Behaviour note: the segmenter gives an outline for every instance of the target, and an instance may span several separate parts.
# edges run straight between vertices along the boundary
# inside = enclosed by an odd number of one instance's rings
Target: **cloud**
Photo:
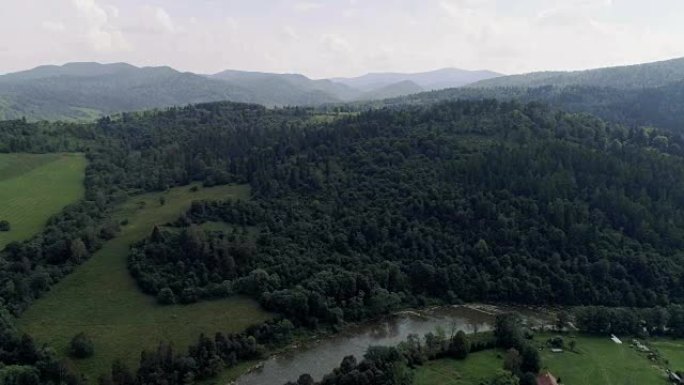
[[[289,40],[299,41],[298,40],[302,39],[293,27],[288,25],[289,26],[284,26],[282,29],[282,33],[285,38]]]
[[[127,33],[150,34],[170,34],[177,31],[177,27],[169,14],[163,7],[145,5],[140,7],[139,7],[133,12],[134,14],[126,18],[127,20],[123,29]]]
[[[295,3],[294,7],[295,11],[300,12],[307,12],[319,9],[323,7],[323,4],[316,2],[310,2],[306,1],[308,2],[299,2]]]
[[[662,0],[670,5],[645,11],[637,0],[432,0],[402,0],[400,5],[394,0],[264,0],[257,2],[234,0],[207,0],[195,2],[190,8],[184,0],[23,0],[8,2],[0,13],[0,24],[13,34],[0,34],[0,45],[7,48],[1,55],[0,72],[23,69],[42,64],[72,61],[125,61],[141,65],[168,65],[183,70],[208,73],[228,68],[281,72],[301,72],[313,77],[346,76],[371,71],[420,71],[443,67],[459,67],[469,69],[490,69],[509,74],[544,69],[577,69],[648,61],[684,55],[684,28],[675,16],[684,12],[684,3],[679,0]]]
[[[48,20],[41,23],[41,27],[46,30],[52,32],[62,32],[66,30],[66,26],[62,22],[56,21],[52,21]]]
[[[348,40],[343,37],[336,34],[325,34],[319,39],[325,49],[331,52],[338,53],[352,53],[352,46]]]
[[[121,32],[113,23],[112,19],[118,17],[118,9],[112,6],[102,7],[94,0],[72,0],[72,3],[76,10],[78,15],[83,23],[83,28],[86,30],[84,35],[91,47],[97,51],[101,52],[120,51],[129,49],[130,45],[126,40]]]

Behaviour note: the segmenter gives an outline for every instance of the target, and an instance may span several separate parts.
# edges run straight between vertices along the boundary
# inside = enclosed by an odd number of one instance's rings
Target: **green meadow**
[[[503,361],[499,356],[502,354],[499,350],[487,350],[470,354],[466,360],[442,359],[427,362],[415,370],[414,385],[476,385],[491,378],[497,371],[502,369]]]
[[[628,344],[631,339],[625,338],[622,344],[615,344],[609,337],[575,336],[576,352],[566,351],[562,353],[553,353],[546,349],[541,354],[543,366],[567,384],[602,385],[660,385],[666,383],[664,371],[657,365],[648,360],[646,355],[638,352]],[[565,336],[566,344],[573,338]],[[552,335],[545,335],[546,339]]]
[[[86,163],[85,157],[80,154],[0,154],[0,220],[6,220],[10,222],[11,228],[10,232],[0,232],[0,249],[4,248],[8,243],[27,239],[39,232],[51,216],[57,214],[66,206],[79,200],[83,195],[85,190],[83,185]]]
[[[200,189],[193,193],[187,185],[164,193],[155,193],[132,197],[114,212],[115,219],[128,222],[116,238],[107,242],[92,258],[58,284],[42,298],[35,302],[19,320],[20,327],[40,342],[48,343],[64,355],[70,339],[77,333],[84,332],[92,338],[95,346],[95,354],[91,358],[74,361],[75,365],[93,381],[102,373],[108,371],[113,359],[122,359],[132,367],[137,366],[140,351],[156,347],[160,341],[171,341],[177,349],[183,350],[202,333],[213,335],[216,331],[236,332],[270,317],[255,301],[243,297],[201,302],[189,305],[160,306],[155,299],[142,293],[129,273],[126,264],[130,245],[149,235],[154,227],[174,220],[188,208],[193,200],[248,199],[249,191],[247,186],[224,186]],[[160,204],[160,196],[165,196],[165,205]]]
[[[603,385],[664,385],[668,383],[663,366],[649,360],[646,354],[638,352],[628,344],[631,339],[625,339],[621,345],[615,344],[608,337],[576,336],[563,335],[567,345],[572,338],[576,341],[576,347],[574,352],[566,350],[562,353],[553,353],[546,348],[540,352],[543,370],[548,370],[564,384]],[[415,385],[463,385],[478,384],[491,378],[497,371],[502,369],[505,352],[500,350],[488,350],[470,354],[466,360],[442,359],[428,362],[415,370]],[[655,347],[669,362],[672,370],[681,370],[684,366],[684,342],[680,340],[654,340],[648,342],[650,346]],[[543,333],[535,338],[535,344],[541,345],[554,334]]]

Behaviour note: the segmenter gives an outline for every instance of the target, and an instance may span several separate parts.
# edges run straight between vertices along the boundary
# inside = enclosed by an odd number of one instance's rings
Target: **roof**
[[[540,374],[537,378],[537,385],[558,385],[556,379],[551,373],[547,372],[546,373]]]

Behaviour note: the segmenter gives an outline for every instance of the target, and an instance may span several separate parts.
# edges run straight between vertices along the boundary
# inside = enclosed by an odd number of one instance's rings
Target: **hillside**
[[[684,57],[670,60],[642,64],[569,72],[538,72],[520,75],[504,76],[478,82],[470,85],[476,88],[509,87],[529,87],[552,86],[560,87],[575,86],[607,87],[621,89],[648,88],[658,87],[684,80]]]
[[[346,100],[352,100],[358,96],[359,91],[347,86],[327,80],[313,80],[298,74],[278,74],[240,71],[227,70],[211,76],[209,78],[222,80],[253,92],[260,96],[261,103],[269,105],[309,105],[340,102]]]
[[[628,125],[653,126],[680,131],[684,129],[684,80],[659,87],[636,89],[620,89],[607,87],[579,86],[504,87],[482,88],[467,87],[420,93],[378,101],[352,104],[353,108],[388,107],[400,108],[405,105],[428,105],[445,101],[495,99],[502,100],[517,100],[523,102],[540,102],[567,111],[593,114],[607,120]]]
[[[196,182],[209,186],[237,183],[251,185],[251,200],[196,202],[175,221],[151,231],[129,251],[127,268],[138,289],[159,306],[207,302],[240,294],[258,300],[263,308],[285,316],[290,327],[315,327],[371,318],[398,309],[434,304],[477,301],[564,305],[591,304],[637,306],[667,305],[684,302],[684,255],[684,142],[681,136],[654,129],[628,128],[583,115],[560,112],[540,105],[488,100],[443,103],[427,106],[408,106],[320,118],[314,111],[300,108],[271,110],[254,104],[212,103],[105,119],[87,125],[14,122],[0,123],[0,141],[27,152],[48,148],[65,151],[84,146],[88,160],[85,199],[52,218],[43,232],[27,242],[8,246],[0,255],[9,268],[0,270],[0,281],[13,283],[0,290],[5,310],[18,315],[69,274],[119,234],[129,234],[138,219],[131,214],[129,222],[109,215],[127,196],[144,191],[162,191]],[[262,333],[253,338],[241,334],[229,338],[253,340],[252,344],[223,344],[244,353],[225,360],[203,361],[202,348],[187,349],[199,367],[189,369],[195,382],[213,377],[217,370],[255,357],[256,344],[278,338]],[[150,369],[156,355],[175,355],[161,348],[145,354],[136,377],[144,384],[147,376],[173,375],[165,368]],[[38,365],[21,355],[15,335],[3,347],[9,362]],[[166,210],[168,203],[156,197],[137,209]]]
[[[223,84],[198,75],[179,72],[167,67],[152,67],[140,68],[124,64],[103,65],[94,63],[74,63],[59,67],[40,67],[34,70],[0,76],[0,118],[15,119],[26,116],[32,119],[91,119],[100,115],[124,111],[132,111],[160,107],[212,101],[233,100],[256,101],[253,92],[231,85]]]

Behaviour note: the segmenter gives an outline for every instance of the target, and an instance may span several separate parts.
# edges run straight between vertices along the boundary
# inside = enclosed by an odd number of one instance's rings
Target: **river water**
[[[462,306],[449,306],[417,311],[408,311],[399,313],[384,319],[351,327],[336,335],[302,345],[285,353],[271,357],[263,362],[263,367],[243,375],[237,379],[237,385],[262,385],[271,384],[280,385],[290,381],[296,381],[301,373],[308,373],[317,381],[337,367],[345,356],[354,355],[360,361],[367,348],[372,345],[393,346],[403,341],[411,334],[417,334],[421,337],[428,332],[434,332],[440,326],[449,336],[452,330],[462,330],[468,333],[491,330],[496,312],[504,309],[487,306],[480,307]]]

